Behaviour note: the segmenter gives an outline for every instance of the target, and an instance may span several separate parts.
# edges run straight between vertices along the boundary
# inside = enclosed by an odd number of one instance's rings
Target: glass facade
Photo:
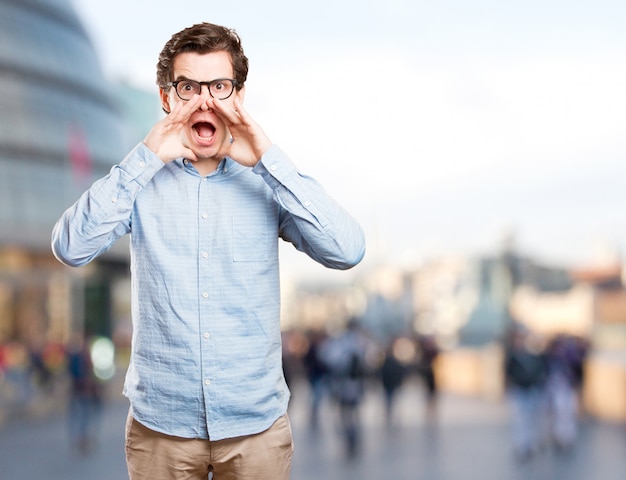
[[[0,405],[9,386],[3,383],[2,372],[25,369],[28,359],[48,349],[50,345],[63,345],[75,332],[112,337],[122,334],[126,346],[129,327],[128,287],[128,283],[127,242],[122,242],[99,261],[79,269],[66,268],[55,260],[50,249],[51,229],[58,218],[94,180],[106,174],[114,163],[119,162],[144,127],[135,125],[118,87],[111,84],[105,77],[95,51],[69,0],[0,0]],[[146,92],[136,97],[148,102]]]
[[[60,215],[94,179],[101,176],[124,155],[123,119],[110,85],[105,78],[91,43],[68,0],[0,0],[0,170],[0,244],[24,245],[31,251],[48,252],[51,227]]]

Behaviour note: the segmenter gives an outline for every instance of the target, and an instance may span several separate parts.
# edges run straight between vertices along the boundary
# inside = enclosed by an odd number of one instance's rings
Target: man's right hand
[[[176,102],[172,111],[161,120],[154,125],[143,141],[146,146],[158,156],[164,163],[168,163],[177,158],[183,157],[194,161],[197,160],[195,153],[183,144],[181,133],[184,126],[189,120],[191,116],[200,106],[204,98],[196,94],[191,100],[183,102]]]

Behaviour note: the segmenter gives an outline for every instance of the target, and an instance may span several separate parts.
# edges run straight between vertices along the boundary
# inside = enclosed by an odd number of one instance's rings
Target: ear
[[[167,114],[171,113],[171,109],[169,101],[169,89],[166,91],[162,88],[159,89],[159,94],[163,111]]]

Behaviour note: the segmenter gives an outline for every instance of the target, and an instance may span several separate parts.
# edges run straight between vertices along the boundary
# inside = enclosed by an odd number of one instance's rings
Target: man
[[[75,334],[69,342],[66,353],[67,369],[71,381],[69,405],[69,431],[71,440],[81,453],[88,453],[93,446],[95,440],[96,421],[99,416],[101,404],[101,386],[95,375],[89,344],[89,338],[80,334]]]
[[[243,108],[248,62],[235,31],[204,22],[174,34],[162,50],[157,67],[157,82],[165,116],[110,174],[99,180],[58,220],[52,235],[52,249],[59,260],[71,266],[84,265],[105,251],[121,236],[131,233],[131,255],[133,336],[131,359],[123,391],[131,403],[126,431],[126,453],[130,479],[206,479],[210,471],[218,479],[288,479],[292,453],[291,431],[286,414],[289,394],[282,372],[279,305],[278,237],[286,240],[318,262],[330,268],[349,269],[364,256],[364,238],[360,225],[328,196],[316,181],[298,172],[287,156],[271,141]]]
[[[512,406],[512,418],[514,453],[517,459],[523,462],[529,460],[538,453],[544,440],[543,434],[545,415],[545,385],[547,370],[546,356],[541,350],[539,339],[524,329],[516,327],[511,333],[504,361],[504,370],[507,387]]]
[[[352,318],[348,323],[345,331],[330,340],[324,345],[322,355],[330,371],[331,392],[339,408],[341,427],[341,431],[345,445],[345,451],[348,459],[354,459],[360,452],[361,443],[360,420],[359,408],[365,395],[365,381],[367,373],[367,362],[366,357],[370,342],[361,329],[358,319]]]

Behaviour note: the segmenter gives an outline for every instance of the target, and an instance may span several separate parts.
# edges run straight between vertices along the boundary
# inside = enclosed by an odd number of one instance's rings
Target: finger
[[[245,121],[248,118],[247,113],[243,107],[243,105],[239,97],[234,98],[233,107],[233,115],[240,121],[244,120],[243,124],[244,123],[249,123]]]
[[[237,119],[236,123],[249,127],[256,128],[257,124],[253,118],[249,114],[245,108],[244,109],[243,104],[240,99],[236,99],[234,104],[234,108],[233,112]]]
[[[172,111],[170,115],[170,120],[173,122],[178,122],[185,123],[191,116],[200,106],[203,100],[203,98],[199,95],[195,95],[188,101],[182,101],[177,103]]]
[[[243,105],[240,98],[238,97],[237,96],[234,100],[233,105],[234,103],[234,111],[238,114],[240,115],[245,113],[245,108],[244,110]]]
[[[227,102],[217,101],[213,100],[213,109],[216,113],[219,116],[230,125],[240,123],[240,118],[237,109],[233,107],[231,103]]]

